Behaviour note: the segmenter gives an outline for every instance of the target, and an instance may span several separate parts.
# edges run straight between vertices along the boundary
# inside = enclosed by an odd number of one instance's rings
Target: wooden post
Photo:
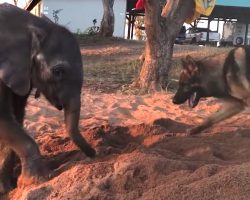
[[[130,39],[131,25],[131,14],[130,11],[127,19],[128,19],[128,26],[127,39]]]
[[[247,42],[248,38],[247,35],[248,37],[248,25],[250,24],[246,23],[246,27],[245,36],[244,45],[247,45],[248,44],[248,40]]]
[[[218,33],[219,29],[219,23],[220,21],[218,17],[217,24],[217,30],[216,30]]]
[[[133,39],[134,29],[134,27],[136,16],[134,13],[132,16],[132,22],[131,35],[130,39]]]
[[[206,43],[209,43],[209,36],[210,24],[211,20],[212,19],[208,18],[208,23],[207,30],[208,28],[207,33]]]

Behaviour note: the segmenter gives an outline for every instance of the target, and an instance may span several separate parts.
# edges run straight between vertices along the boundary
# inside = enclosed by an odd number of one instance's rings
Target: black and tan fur
[[[189,131],[190,134],[196,134],[213,125],[237,114],[244,110],[246,107],[250,106],[250,47],[238,47],[225,54],[207,57],[201,60],[196,60],[189,56],[182,60],[183,69],[180,76],[179,87],[173,99],[173,103],[178,104],[182,104],[188,100],[190,107],[195,107],[199,102],[200,98],[205,97],[214,97],[224,99],[225,103],[222,109],[211,116],[202,123]]]

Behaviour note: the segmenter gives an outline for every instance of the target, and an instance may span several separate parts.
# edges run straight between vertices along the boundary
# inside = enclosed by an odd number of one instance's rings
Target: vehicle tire
[[[237,37],[235,41],[236,45],[242,45],[243,43],[243,38],[241,37]]]
[[[189,43],[192,44],[196,44],[196,38],[192,38],[191,42]]]
[[[216,47],[217,46],[217,42],[210,42],[210,44],[209,42],[210,46]]]
[[[197,45],[201,45],[204,46],[209,45],[205,43],[207,42],[201,41],[197,43],[199,44]]]
[[[226,47],[227,45],[227,43],[223,41],[222,43],[221,41],[219,46],[222,47]]]

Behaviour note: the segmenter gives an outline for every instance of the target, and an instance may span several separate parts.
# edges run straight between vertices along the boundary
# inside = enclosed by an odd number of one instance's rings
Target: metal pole
[[[245,38],[244,45],[248,45],[248,40],[247,42],[248,38],[247,35],[248,37],[248,23],[246,23],[246,27]]]
[[[207,30],[208,28],[207,33],[207,35],[206,42],[209,43],[209,36],[210,24],[211,20],[209,18],[208,20],[208,25]]]

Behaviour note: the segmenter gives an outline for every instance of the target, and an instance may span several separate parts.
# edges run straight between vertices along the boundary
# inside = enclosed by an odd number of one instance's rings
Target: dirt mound
[[[42,99],[38,100],[30,99],[25,124],[26,128],[36,140],[49,168],[53,173],[53,178],[38,185],[31,185],[23,189],[18,188],[10,192],[8,199],[13,200],[34,200],[99,199],[139,199],[143,200],[154,199],[250,199],[250,193],[250,126],[247,122],[249,118],[248,112],[243,113],[212,128],[197,136],[186,136],[186,130],[201,121],[211,113],[219,109],[220,104],[215,100],[201,101],[198,107],[191,111],[186,105],[174,106],[171,102],[171,94],[158,94],[143,96],[128,96],[116,94],[99,94],[85,93],[80,124],[82,133],[87,140],[98,152],[96,159],[89,159],[75,147],[64,130],[63,123],[63,113],[57,112]],[[1,200],[8,197],[0,197]]]
[[[42,151],[49,153],[51,149],[47,150],[47,146],[53,147],[54,156],[48,156],[47,160],[57,168],[54,172],[58,174],[52,179],[45,183],[35,186],[31,186],[22,191],[17,189],[11,193],[11,199],[15,200],[54,199],[153,199],[250,199],[250,152],[248,151],[250,143],[250,137],[245,132],[233,133],[226,133],[214,136],[185,137],[186,124],[177,123],[169,119],[161,119],[155,121],[151,124],[143,124],[124,127],[118,126],[114,127],[110,126],[104,126],[92,129],[86,130],[85,134],[88,139],[98,150],[99,154],[96,159],[92,160],[87,159],[82,153],[69,147],[71,142],[63,137],[59,137],[50,138],[49,143],[41,146]],[[62,154],[58,149],[65,150],[65,146],[70,152]],[[176,136],[176,126],[179,134]]]

